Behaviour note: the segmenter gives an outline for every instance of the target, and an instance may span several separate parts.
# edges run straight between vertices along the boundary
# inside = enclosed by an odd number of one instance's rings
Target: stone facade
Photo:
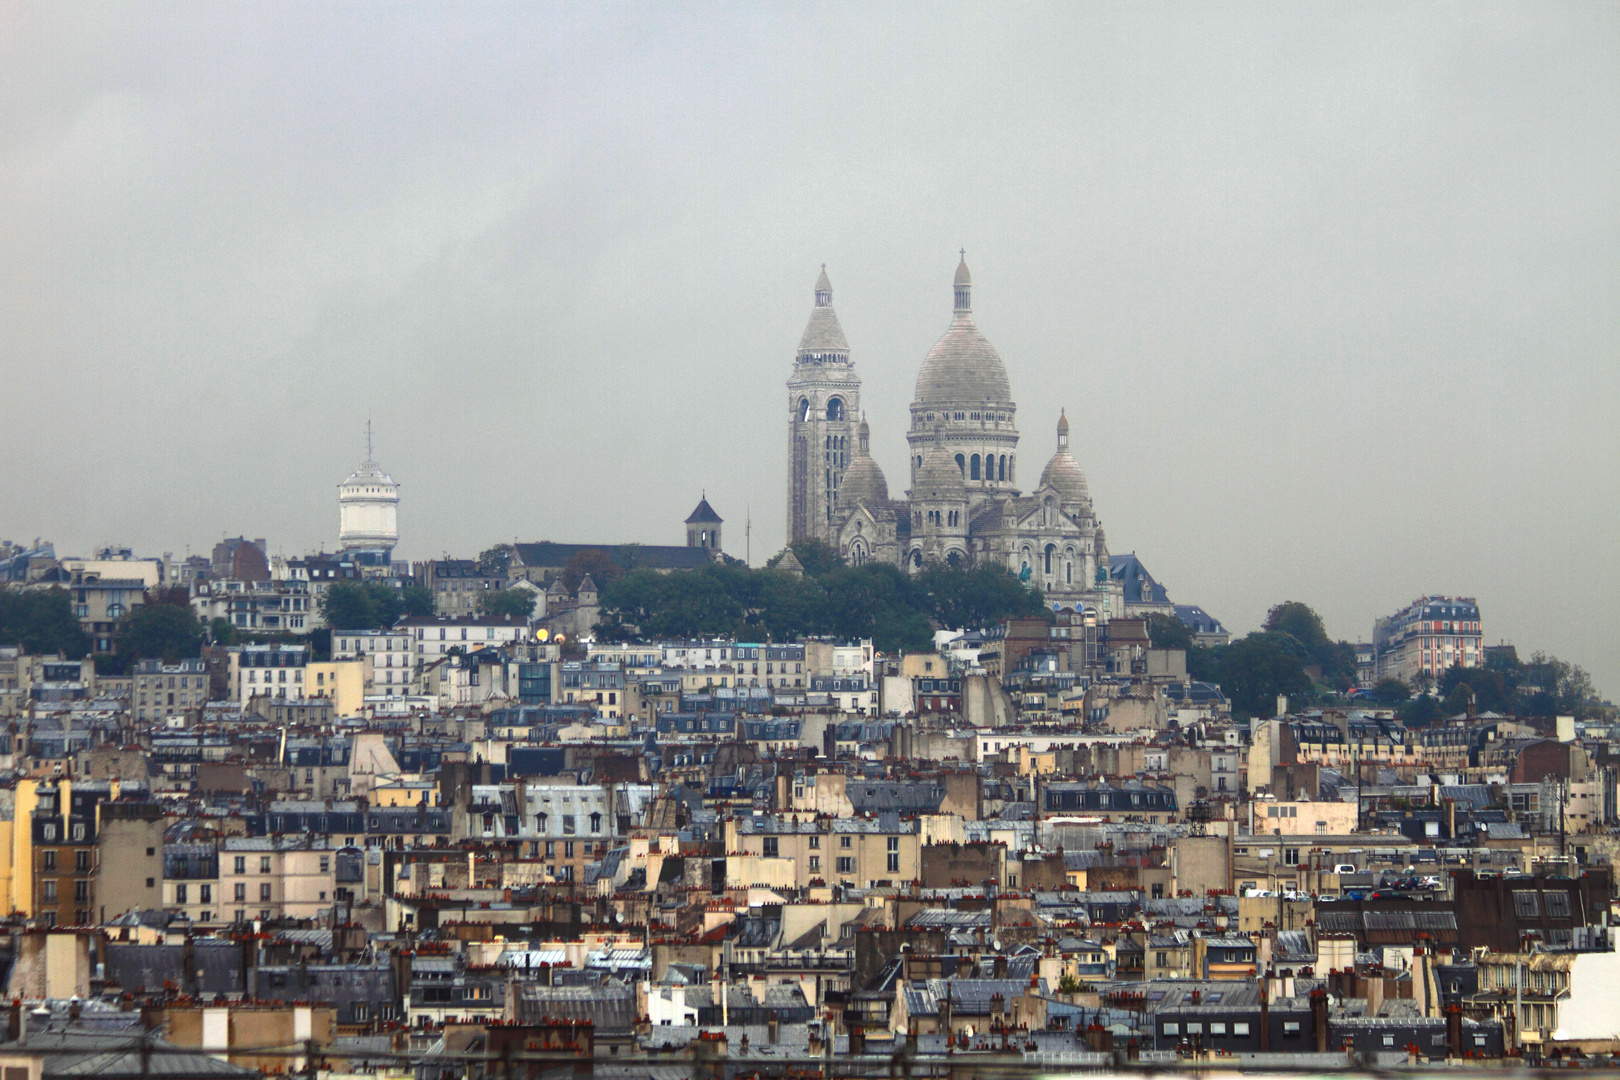
[[[1121,587],[1110,575],[1106,537],[1093,507],[1084,473],[1070,448],[1070,424],[1065,414],[1058,417],[1055,450],[1032,491],[1017,488],[1018,430],[1009,379],[998,353],[973,323],[970,276],[963,257],[953,281],[953,322],[925,358],[917,379],[908,432],[910,488],[901,499],[891,498],[883,470],[870,455],[870,428],[863,414],[858,420],[860,380],[832,305],[832,288],[824,267],[815,289],[815,306],[799,347],[789,385],[789,541],[805,538],[826,541],[852,564],[883,560],[914,572],[931,563],[1005,566],[1042,593],[1053,610],[1089,610],[1103,620],[1124,614]]]

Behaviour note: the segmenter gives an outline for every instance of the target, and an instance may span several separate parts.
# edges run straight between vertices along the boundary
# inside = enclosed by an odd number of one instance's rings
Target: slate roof
[[[513,544],[522,565],[528,568],[564,569],[575,556],[588,551],[602,551],[622,570],[645,568],[660,570],[695,569],[709,564],[713,557],[708,550],[698,547],[632,544],[602,545],[540,542]]]
[[[1168,593],[1152,576],[1134,553],[1116,554],[1109,555],[1110,563],[1110,573],[1113,579],[1122,582],[1124,602],[1128,604],[1155,603],[1168,603]]]
[[[633,1028],[637,1014],[634,988],[559,986],[522,986],[519,1006],[520,1018],[531,1023],[543,1018],[591,1021],[598,1032],[627,1032]]]
[[[684,522],[688,524],[699,523],[720,523],[724,520],[714,511],[704,495],[690,516]]]
[[[107,976],[129,994],[162,993],[166,983],[172,986],[189,986],[191,981],[184,971],[185,946],[178,944],[109,944],[107,948]],[[199,940],[194,943],[194,959],[201,976],[197,983],[197,990],[202,997],[217,994],[238,994],[244,991],[240,948],[234,943]]]
[[[1174,608],[1175,617],[1196,634],[1212,634],[1227,633],[1226,628],[1214,617],[1197,605],[1176,604]]]
[[[195,1080],[258,1080],[261,1074],[256,1070],[227,1063],[201,1051],[183,1048],[155,1036],[92,1034],[48,1031],[29,1034],[26,1043],[8,1042],[0,1045],[0,1054],[41,1054],[43,1077],[109,1077],[115,1079],[140,1077],[150,1080],[179,1077]]]

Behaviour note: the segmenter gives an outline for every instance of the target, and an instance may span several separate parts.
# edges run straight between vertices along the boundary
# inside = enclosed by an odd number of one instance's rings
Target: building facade
[[[1451,666],[1473,667],[1482,666],[1484,661],[1479,606],[1475,599],[1434,595],[1419,598],[1397,613],[1375,621],[1373,647],[1376,652],[1377,678],[1394,678],[1410,684],[1422,674],[1435,679]]]

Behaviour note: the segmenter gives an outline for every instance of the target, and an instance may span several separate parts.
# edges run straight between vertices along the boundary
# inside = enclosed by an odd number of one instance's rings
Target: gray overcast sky
[[[378,458],[403,486],[401,555],[470,554],[501,540],[682,542],[681,521],[706,488],[737,555],[751,507],[756,564],[784,541],[786,380],[823,261],[865,386],[875,455],[903,490],[905,413],[920,360],[949,322],[956,248],[967,247],[979,324],[1004,357],[1019,407],[1026,481],[1050,453],[1062,405],[1114,551],[1136,550],[1179,602],[1198,602],[1243,633],[1283,598],[1311,602],[1336,637],[1367,638],[1373,619],[1428,591],[1478,596],[1488,637],[1564,655],[1620,694],[1620,440],[1614,420],[1620,393],[1620,7],[1616,3],[877,5],[18,4],[0,3],[0,456],[0,537],[53,539],[64,555],[115,542],[146,552],[205,550],[224,533],[269,537],[273,551],[296,554],[336,542],[335,486],[362,457],[365,418],[375,418]]]

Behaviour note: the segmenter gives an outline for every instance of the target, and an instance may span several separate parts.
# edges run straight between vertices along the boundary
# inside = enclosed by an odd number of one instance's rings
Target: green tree
[[[479,554],[477,564],[480,572],[486,575],[505,578],[508,573],[513,555],[512,545],[502,544],[487,549]]]
[[[61,588],[54,587],[44,590],[15,591],[0,588],[0,645],[17,646],[32,654],[61,653],[68,658],[81,659],[90,652],[91,643],[75,615],[69,594]]]
[[[599,548],[587,548],[577,553],[569,560],[562,573],[563,586],[571,594],[575,593],[585,576],[590,576],[599,593],[620,576],[622,571],[609,552]]]
[[[203,625],[188,606],[183,608],[167,603],[137,605],[120,620],[116,634],[116,652],[127,660],[160,659],[167,664],[200,656],[203,639]]]
[[[1584,669],[1537,650],[1525,666],[1525,673],[1520,688],[1520,703],[1524,715],[1572,715],[1583,719],[1596,714],[1598,706],[1596,691],[1590,676]]]
[[[1306,604],[1296,601],[1286,601],[1271,608],[1263,624],[1265,631],[1287,633],[1301,643],[1313,658],[1332,643],[1318,614]]]
[[[1456,710],[1452,708],[1454,696],[1460,702],[1467,700],[1476,713],[1491,712],[1511,712],[1513,708],[1512,697],[1500,672],[1482,667],[1467,668],[1455,664],[1441,674],[1435,691],[1447,704],[1447,712],[1455,716]],[[1460,688],[1466,688],[1467,695],[1457,696]]]
[[[944,628],[982,628],[997,624],[1008,618],[1051,617],[1040,594],[1019,580],[1017,576],[999,565],[964,568],[936,564],[928,567],[914,579],[914,586],[926,600],[930,615]]]
[[[1249,634],[1219,650],[1219,683],[1231,702],[1235,713],[1243,717],[1270,716],[1274,714],[1277,695],[1282,694],[1290,697],[1290,706],[1307,699],[1314,700],[1314,688],[1305,668],[1308,658],[1304,646],[1289,633],[1263,631]]]
[[[1289,634],[1304,646],[1309,663],[1318,669],[1321,681],[1330,687],[1342,691],[1354,684],[1356,672],[1355,648],[1347,642],[1335,642],[1328,636],[1321,618],[1311,607],[1299,601],[1286,601],[1271,608],[1263,625],[1266,631]]]
[[[822,541],[809,538],[803,538],[792,541],[789,546],[808,577],[820,577],[836,568],[844,565],[844,560],[832,546]],[[767,568],[775,568],[781,561],[786,549],[767,562]]]
[[[527,619],[532,615],[538,594],[529,588],[510,588],[490,591],[480,594],[476,603],[481,614],[491,616]]]
[[[405,609],[405,598],[400,594],[404,591],[382,582],[361,581],[357,582],[337,582],[327,588],[320,601],[321,610],[329,627],[345,630],[381,629],[394,625]]]
[[[1385,678],[1380,680],[1373,689],[1372,696],[1377,703],[1388,705],[1398,705],[1406,702],[1411,696],[1411,692],[1404,682],[1395,678]]]
[[[1178,649],[1191,650],[1194,645],[1191,629],[1177,617],[1160,613],[1150,613],[1147,617],[1147,628],[1151,646],[1156,649]]]
[[[431,589],[416,585],[407,585],[398,590],[402,604],[404,616],[432,616],[435,611],[434,599]]]
[[[237,644],[237,634],[235,628],[226,617],[217,617],[212,620],[209,630],[209,638],[214,645],[229,646]]]
[[[1426,727],[1436,719],[1442,718],[1445,714],[1444,706],[1433,697],[1427,694],[1420,694],[1398,710],[1401,720],[1407,727],[1414,728]]]

